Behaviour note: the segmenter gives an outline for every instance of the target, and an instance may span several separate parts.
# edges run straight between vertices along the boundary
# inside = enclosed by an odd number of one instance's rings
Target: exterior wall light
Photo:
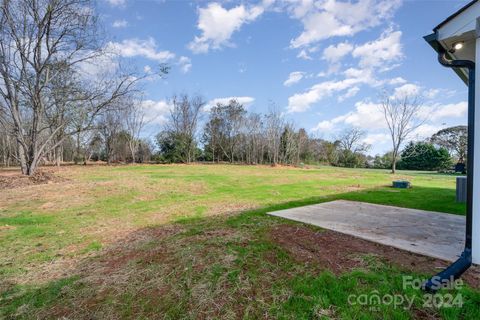
[[[452,50],[451,48],[450,52],[453,53],[458,50],[462,49],[464,44],[463,41],[459,41],[461,42],[457,42],[452,45]]]

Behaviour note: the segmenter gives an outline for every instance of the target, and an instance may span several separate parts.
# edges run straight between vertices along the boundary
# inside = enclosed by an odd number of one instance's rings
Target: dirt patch
[[[366,263],[362,256],[369,255],[376,256],[388,263],[409,271],[427,274],[434,274],[450,264],[445,261],[412,253],[402,250],[358,238],[329,230],[321,231],[315,231],[307,227],[291,225],[279,225],[271,230],[270,235],[271,239],[288,251],[295,259],[306,263],[319,265],[321,269],[329,270],[336,274],[347,272],[355,268],[364,267]],[[469,269],[462,277],[469,285],[476,288],[480,287],[480,267],[474,267]]]
[[[208,216],[223,215],[235,215],[245,211],[254,209],[258,207],[258,205],[252,203],[248,203],[231,201],[230,203],[221,203],[213,205],[210,205],[208,212],[207,211]]]
[[[425,310],[419,309],[416,307],[414,307],[413,311],[414,315],[414,319],[429,320],[433,320],[442,319],[439,315],[428,310]]]
[[[132,232],[122,240],[105,249],[99,257],[94,261],[90,261],[86,264],[81,265],[79,268],[81,274],[90,275],[86,278],[93,278],[95,281],[108,282],[118,277],[127,278],[129,274],[121,274],[127,270],[126,265],[133,262],[140,264],[146,265],[161,261],[165,261],[169,259],[168,250],[163,246],[159,246],[158,242],[183,231],[180,226],[174,225],[173,226],[146,228]],[[151,242],[158,243],[152,248],[147,247],[142,250],[142,245],[147,245]]]
[[[355,184],[357,185],[351,185],[346,187],[345,191],[350,192],[359,191],[364,189],[366,189],[359,184]]]
[[[0,176],[0,189],[11,189],[29,186],[33,185],[48,184],[65,181],[67,179],[57,176],[49,171],[37,171],[34,175],[30,176],[26,176],[19,173],[11,174],[12,173],[4,174],[2,173]]]
[[[0,225],[0,231],[4,231],[5,229],[5,231],[17,229],[16,228],[15,226],[5,225]]]
[[[83,274],[90,275],[94,277],[109,275],[119,271],[132,260],[140,259],[151,260],[151,256],[155,256],[158,261],[162,259],[163,251],[160,250],[144,251],[138,248],[144,243],[151,241],[159,241],[182,230],[181,228],[174,226],[137,229],[120,226],[119,223],[111,222],[112,225],[118,225],[119,227],[115,229],[113,228],[97,227],[99,233],[103,233],[101,238],[99,234],[95,234],[104,248],[100,252],[94,251],[82,253],[81,250],[87,246],[90,242],[70,245],[58,251],[54,259],[50,261],[39,264],[35,262],[24,267],[26,272],[10,279],[11,283],[20,284],[40,284],[77,274]],[[90,260],[96,256],[101,257],[96,260]],[[88,264],[82,264],[82,261],[88,261]],[[0,236],[2,231],[0,227]]]

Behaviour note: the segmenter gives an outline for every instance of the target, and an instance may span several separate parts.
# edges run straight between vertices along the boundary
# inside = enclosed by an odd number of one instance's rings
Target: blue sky
[[[147,81],[144,86],[146,92],[144,104],[148,116],[153,119],[147,134],[157,131],[168,112],[168,98],[176,93],[201,94],[210,104],[236,97],[251,111],[262,113],[267,111],[271,100],[298,128],[303,127],[314,136],[331,139],[348,127],[358,127],[368,132],[364,142],[372,144],[371,154],[389,151],[390,143],[378,105],[378,97],[383,88],[395,93],[417,93],[422,96],[425,113],[429,113],[429,120],[415,132],[416,139],[428,136],[446,126],[466,123],[466,100],[467,88],[453,72],[440,66],[433,51],[423,39],[441,21],[464,5],[468,1],[428,1],[364,0],[356,1],[312,0],[298,1],[282,0],[209,2],[209,1],[104,0],[97,4],[102,23],[108,34],[110,44],[124,59],[125,63],[148,73],[161,63],[168,63],[172,70],[166,78]]]

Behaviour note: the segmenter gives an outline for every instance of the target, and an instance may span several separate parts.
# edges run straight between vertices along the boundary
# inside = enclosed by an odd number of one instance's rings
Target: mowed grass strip
[[[460,214],[464,214],[464,205],[455,203],[455,180],[453,176],[419,172],[400,172],[394,177],[386,171],[321,167],[307,169],[259,166],[213,165],[138,165],[109,167],[76,167],[62,168],[56,173],[67,179],[60,183],[18,189],[2,190],[0,201],[0,274],[1,288],[0,315],[15,318],[48,318],[64,316],[70,318],[306,318],[410,318],[425,314],[454,319],[459,316],[466,318],[480,311],[479,291],[468,286],[460,290],[465,300],[464,308],[426,310],[419,301],[411,311],[386,305],[375,309],[349,305],[347,299],[350,293],[359,294],[376,290],[381,294],[402,293],[401,278],[404,274],[419,276],[426,270],[405,269],[377,255],[359,255],[353,268],[337,273],[314,260],[309,263],[299,260],[270,236],[275,228],[292,223],[265,215],[269,211],[339,199],[354,200]],[[407,190],[395,190],[389,187],[392,179],[409,179],[415,187]],[[421,292],[409,290],[409,293],[421,298]],[[299,225],[315,232],[323,231]]]

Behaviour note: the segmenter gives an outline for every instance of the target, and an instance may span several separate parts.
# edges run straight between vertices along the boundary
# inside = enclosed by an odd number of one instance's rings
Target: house
[[[480,63],[476,65],[476,58],[480,56],[480,2],[476,0],[469,3],[443,21],[433,29],[433,33],[424,37],[436,52],[439,63],[445,67],[451,68],[468,87],[468,151],[467,174],[467,208],[466,227],[465,248],[459,259],[446,269],[438,274],[439,278],[446,279],[452,277],[457,278],[470,267],[471,263],[480,264],[480,140],[480,110],[474,106],[480,106],[480,81],[474,79],[480,79]],[[427,283],[427,289],[432,283]]]

